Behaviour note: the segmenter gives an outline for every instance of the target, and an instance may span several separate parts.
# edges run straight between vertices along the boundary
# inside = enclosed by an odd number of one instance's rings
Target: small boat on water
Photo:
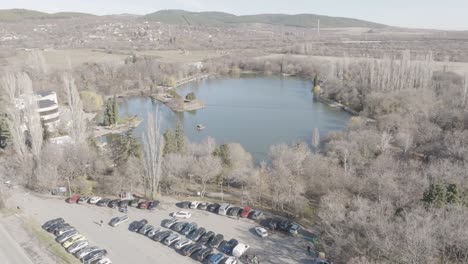
[[[196,130],[201,130],[205,129],[205,126],[201,125],[203,124],[198,124],[196,128],[198,129]]]

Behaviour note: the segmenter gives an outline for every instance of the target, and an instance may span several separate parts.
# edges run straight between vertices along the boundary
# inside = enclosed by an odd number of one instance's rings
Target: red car
[[[249,206],[245,206],[243,210],[242,209],[241,217],[246,218],[247,218],[250,213],[251,213],[252,209],[253,208]]]
[[[143,201],[139,203],[137,208],[142,209],[147,209],[150,203],[151,202],[145,201]]]
[[[68,199],[68,203],[77,203],[80,198],[80,196],[78,195],[74,195],[72,196]]]

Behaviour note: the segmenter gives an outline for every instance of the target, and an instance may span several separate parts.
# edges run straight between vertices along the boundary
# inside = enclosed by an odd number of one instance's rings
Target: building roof
[[[38,104],[39,108],[46,108],[51,107],[56,105],[56,103],[54,101],[47,99],[46,100],[42,100],[38,101]]]
[[[36,91],[35,94],[40,95],[38,96],[44,97],[55,93],[56,92],[50,91]]]

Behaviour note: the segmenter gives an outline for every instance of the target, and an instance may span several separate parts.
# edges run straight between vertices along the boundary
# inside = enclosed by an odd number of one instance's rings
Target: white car
[[[111,260],[108,258],[103,258],[96,263],[97,264],[112,264]]]
[[[180,249],[188,245],[192,244],[192,241],[189,239],[181,239],[183,240],[179,240],[177,243],[176,241],[175,248],[179,250]]]
[[[262,227],[255,227],[255,231],[257,234],[259,236],[263,238],[268,236],[268,233],[266,229]]]
[[[75,243],[67,249],[68,252],[73,254],[84,248],[88,246],[89,244],[87,240],[83,240]]]
[[[96,197],[92,197],[89,199],[89,203],[91,204],[95,204],[101,200],[102,198],[103,197],[94,196]]]
[[[224,264],[236,264],[237,262],[237,258],[232,256],[228,258],[224,261]]]
[[[180,212],[176,212],[171,215],[174,217],[180,218],[187,219],[191,217],[191,213],[187,211],[178,211]]]
[[[192,201],[190,204],[190,209],[196,209],[200,203],[199,201]]]

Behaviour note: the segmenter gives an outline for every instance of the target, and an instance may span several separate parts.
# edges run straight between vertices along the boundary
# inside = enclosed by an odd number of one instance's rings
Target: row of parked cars
[[[107,252],[105,249],[101,249],[95,246],[90,246],[89,243],[84,236],[77,231],[74,227],[65,222],[64,218],[57,218],[48,221],[42,225],[43,229],[55,235],[56,237],[56,242],[61,243],[68,253],[74,254],[74,256],[80,259],[81,263],[88,264],[112,264],[111,260],[106,257]]]
[[[237,257],[239,257],[248,249],[248,245],[239,244],[238,240],[232,239],[225,242],[223,234],[217,234],[213,231],[209,231],[202,227],[198,227],[197,223],[180,222],[175,218],[163,220],[161,224],[162,228],[151,225],[145,219],[131,223],[128,230],[147,236],[155,241],[161,242],[166,245],[174,247],[179,253],[185,256],[191,256],[195,259],[203,262],[208,259],[208,263],[216,264],[221,263],[233,264],[237,263]],[[221,252],[216,253],[214,250],[220,248]],[[234,256],[225,256],[225,254],[230,255]]]
[[[259,219],[263,216],[263,212],[258,210],[254,210],[251,206],[240,207],[233,205],[229,203],[221,203],[223,204],[214,203],[208,204],[210,203],[195,201],[185,201],[177,204],[176,205],[181,208],[188,209],[197,209],[204,210],[221,215],[234,216],[238,216],[244,218],[249,218],[253,220]]]
[[[136,199],[112,199],[104,198],[97,196],[92,197],[86,196],[74,195],[67,199],[68,204],[69,203],[85,204],[84,203],[94,204],[101,207],[118,208],[119,211],[123,213],[127,213],[129,207],[136,207],[134,208],[153,210],[161,203],[156,200],[151,201]]]
[[[300,225],[296,223],[286,219],[276,218],[268,218],[261,222],[262,224],[268,228],[273,231],[277,230],[280,231],[293,235],[297,235],[297,234],[300,229]]]

